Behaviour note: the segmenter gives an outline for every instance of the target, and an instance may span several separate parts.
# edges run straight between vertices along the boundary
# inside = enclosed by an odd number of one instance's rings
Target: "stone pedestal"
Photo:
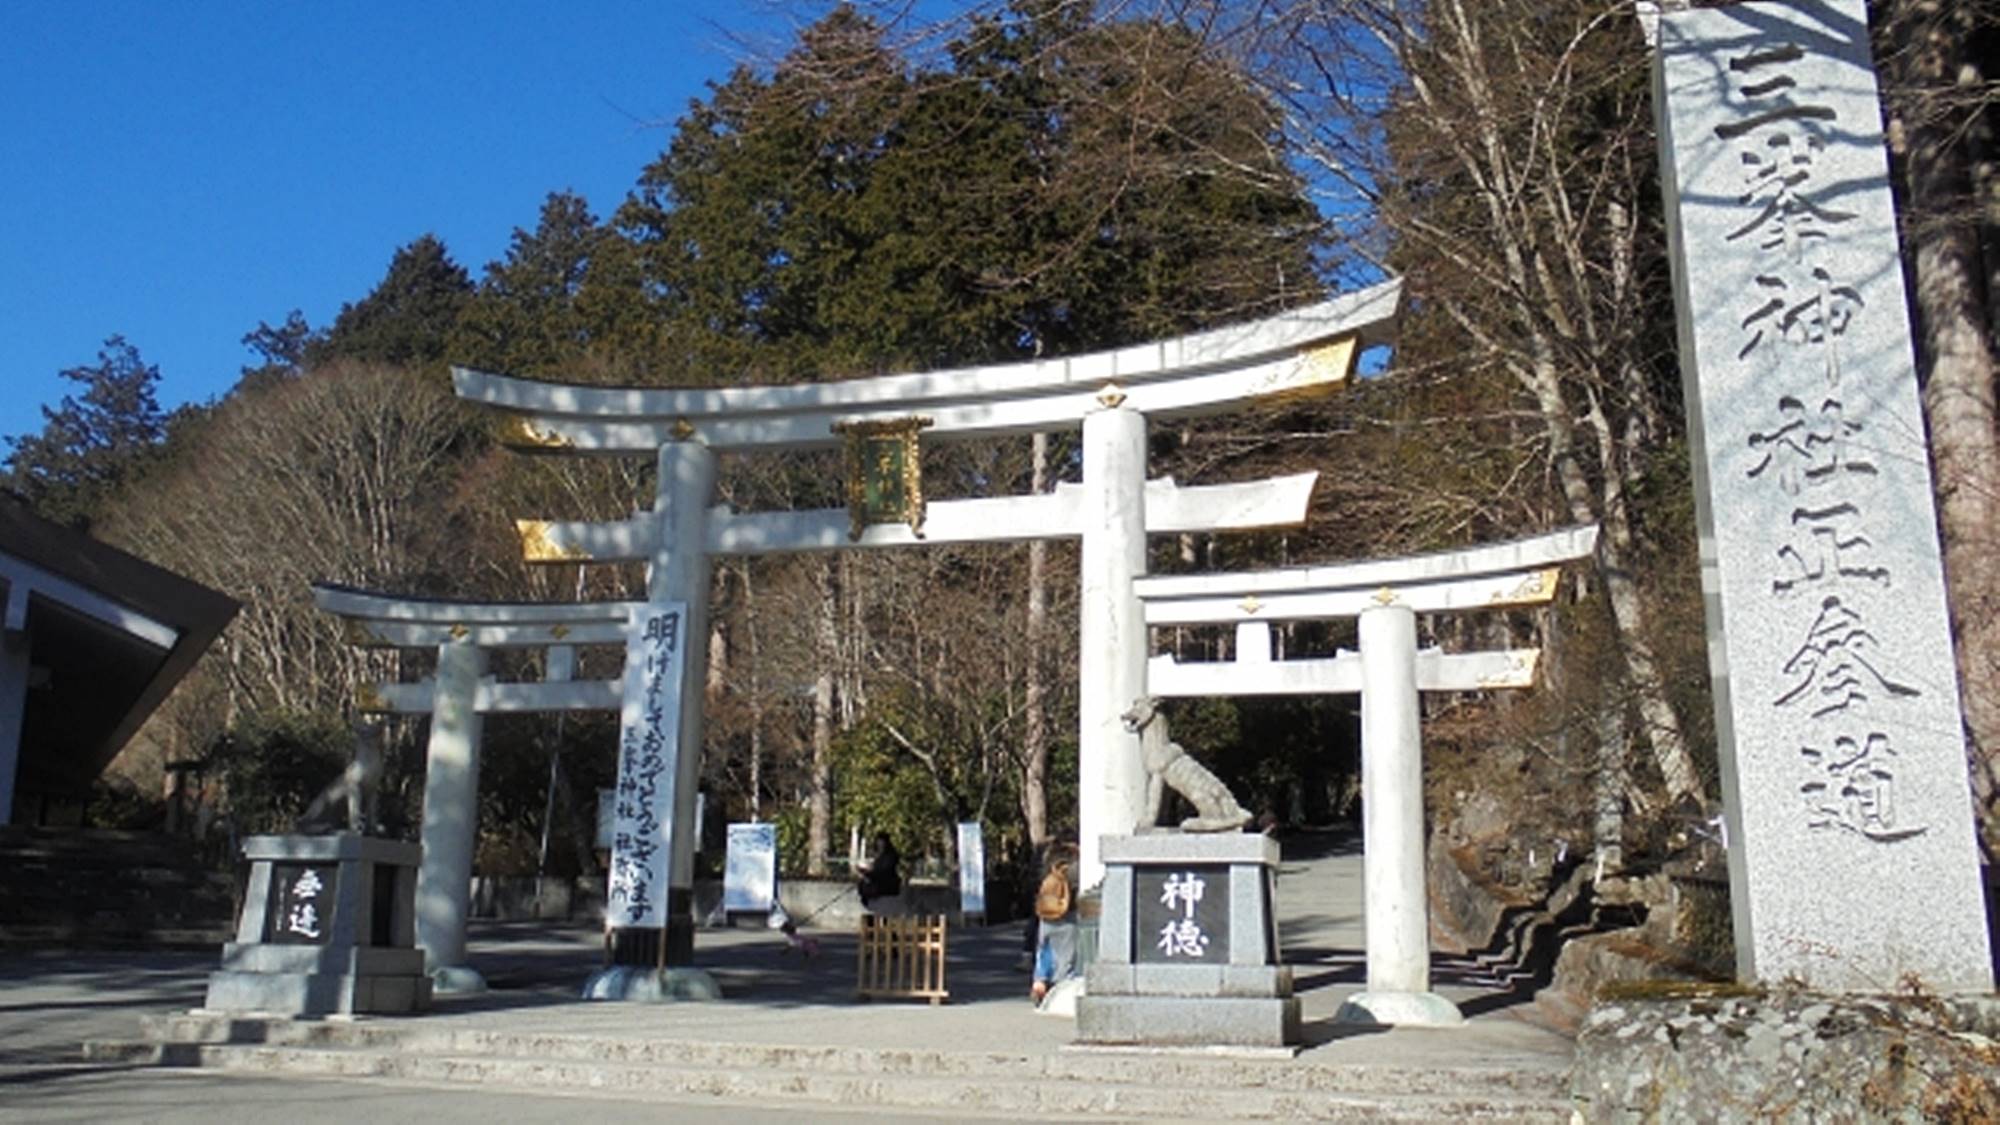
[[[244,854],[252,865],[236,940],[224,946],[221,969],[211,975],[204,1005],[207,1010],[307,1016],[366,1013],[408,1013],[428,1009],[433,988],[414,940],[414,893],[421,850],[417,845],[348,833],[328,836],[257,836],[244,841]]]
[[[1077,1003],[1079,1043],[1187,1046],[1288,1047],[1300,1041],[1300,1009],[1289,967],[1281,966],[1271,898],[1279,847],[1262,834],[1164,834],[1103,838],[1100,851],[1106,866],[1097,959],[1087,969],[1085,994]]]

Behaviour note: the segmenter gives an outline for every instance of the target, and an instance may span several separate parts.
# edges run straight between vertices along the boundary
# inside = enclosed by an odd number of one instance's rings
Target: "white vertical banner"
[[[985,870],[982,826],[978,821],[960,822],[957,826],[957,846],[959,863],[960,903],[961,915],[977,914],[983,916],[986,912],[985,889]]]
[[[612,814],[612,853],[605,922],[609,927],[658,929],[665,927],[679,738],[686,603],[658,601],[636,609],[627,625],[627,653],[624,677],[619,758]]]

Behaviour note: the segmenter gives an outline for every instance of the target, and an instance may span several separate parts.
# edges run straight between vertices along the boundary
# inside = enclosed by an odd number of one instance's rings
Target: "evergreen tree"
[[[382,281],[361,301],[344,306],[326,335],[307,344],[304,356],[315,367],[341,358],[410,368],[443,363],[450,353],[450,341],[473,291],[467,272],[451,259],[442,241],[428,234],[397,250]]]
[[[822,379],[1071,353],[1130,343],[1268,312],[1318,295],[1312,252],[1318,219],[1287,164],[1277,117],[1228,64],[1202,56],[1197,39],[1162,23],[1099,21],[1089,6],[1032,0],[972,24],[937,66],[911,66],[871,20],[843,7],[809,29],[767,75],[741,68],[692,108],[617,220],[634,243],[681,367],[663,373],[676,384]],[[768,575],[799,582],[796,614],[764,616],[772,635],[746,638],[744,650],[803,654],[801,668],[769,671],[770,697],[736,713],[781,712],[797,701],[809,758],[794,775],[809,806],[806,857],[816,868],[827,853],[831,751],[837,739],[857,738],[920,761],[944,819],[987,805],[1003,778],[994,765],[1014,753],[1024,809],[1035,809],[1049,746],[1027,747],[1030,707],[1042,732],[1073,730],[1068,696],[1024,685],[1028,667],[1065,668],[1067,640],[1045,647],[1037,630],[1007,625],[1047,603],[1048,570],[1022,565],[1027,551],[940,550],[904,557],[760,564]],[[1050,480],[1020,443],[959,444],[925,453],[934,496],[1017,491]],[[761,507],[838,505],[834,476],[818,469],[750,478],[731,465],[721,485],[732,502]],[[900,729],[890,699],[932,699],[923,738]],[[743,585],[774,601],[787,595],[746,569]],[[846,777],[849,806],[872,778]],[[934,608],[967,597],[966,612],[940,617]],[[723,614],[724,629],[759,628]],[[947,685],[937,668],[965,669]]]
[[[44,517],[85,530],[115,491],[140,470],[165,439],[167,420],[157,402],[158,368],[143,361],[137,348],[115,334],[106,340],[95,364],[60,371],[61,377],[84,387],[80,395],[66,395],[57,408],[42,407],[45,426],[39,434],[10,438],[4,483]]]
[[[243,367],[238,389],[267,385],[299,374],[303,369],[308,351],[321,338],[310,327],[300,310],[292,309],[281,325],[275,327],[264,321],[241,338],[241,343],[258,357],[261,362]]]
[[[465,310],[455,341],[454,360],[514,374],[575,380],[605,373],[626,379],[643,378],[658,350],[658,314],[640,282],[633,247],[592,215],[584,198],[568,191],[548,195],[535,230],[516,229],[505,259],[490,263],[475,296]]]

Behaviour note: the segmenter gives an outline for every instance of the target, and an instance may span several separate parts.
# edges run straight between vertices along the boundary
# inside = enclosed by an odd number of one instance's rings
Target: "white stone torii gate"
[[[1169,654],[1152,656],[1147,668],[1147,691],[1160,697],[1314,694],[1361,695],[1366,991],[1349,997],[1340,1010],[1341,1019],[1381,1024],[1455,1025],[1463,1021],[1457,1007],[1430,989],[1419,692],[1520,688],[1532,685],[1539,651],[1531,648],[1455,655],[1416,647],[1415,615],[1544,604],[1556,594],[1560,564],[1591,555],[1598,529],[1588,525],[1522,540],[1424,556],[1261,572],[1146,578],[1133,584],[1148,626],[1235,624],[1235,655],[1229,661],[1182,663]],[[1331,658],[1273,660],[1269,625],[1276,622],[1357,618],[1359,653],[1341,652]]]
[[[641,603],[472,603],[396,597],[323,584],[312,587],[316,607],[346,620],[349,642],[363,647],[432,648],[437,652],[436,675],[422,682],[364,685],[356,702],[362,712],[430,715],[422,825],[422,850],[416,889],[416,938],[436,987],[443,992],[478,991],[485,983],[466,961],[466,935],[476,824],[480,737],[484,714],[619,709],[622,689],[618,681],[575,681],[575,649],[583,645],[624,645],[627,620]],[[542,648],[545,677],[543,682],[501,683],[486,674],[488,648]]]
[[[524,522],[527,555],[542,561],[648,559],[648,603],[685,606],[685,636],[705,637],[710,557],[715,553],[805,550],[1076,535],[1082,540],[1080,839],[1085,885],[1101,879],[1098,840],[1132,830],[1144,815],[1145,776],[1136,737],[1124,730],[1118,716],[1144,688],[1145,628],[1131,583],[1144,573],[1147,533],[1278,526],[1302,522],[1309,479],[1194,489],[1145,480],[1146,420],[1220,413],[1252,400],[1327,389],[1348,377],[1359,348],[1386,342],[1401,287],[1394,280],[1342,298],[1245,325],[1125,349],[1029,363],[801,385],[645,390],[560,385],[454,369],[460,397],[514,414],[504,438],[528,450],[582,454],[655,455],[660,466],[654,511],[612,524]],[[843,430],[920,421],[926,440],[953,440],[1082,427],[1083,482],[1050,495],[929,504],[921,532],[877,523],[848,543],[845,511],[740,514],[710,507],[717,450],[766,451],[836,445]],[[690,644],[679,658],[681,708],[663,823],[669,856],[656,881],[684,894],[692,875],[691,804],[700,749],[703,645]]]

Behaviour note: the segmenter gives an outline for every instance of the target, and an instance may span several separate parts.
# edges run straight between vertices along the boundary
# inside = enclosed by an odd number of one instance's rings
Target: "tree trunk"
[[[1022,805],[1029,841],[1037,855],[1049,839],[1047,784],[1049,745],[1046,672],[1047,606],[1047,540],[1031,540],[1028,550],[1028,593],[1026,615],[1025,719],[1023,737]],[[1032,494],[1041,495],[1047,488],[1048,444],[1046,434],[1036,433],[1032,440]]]
[[[750,817],[754,821],[761,819],[763,701],[760,664],[761,648],[758,633],[760,626],[750,560],[744,559],[739,562],[744,599],[744,613],[748,666],[747,707],[749,719],[748,746],[748,780]]]
[[[817,670],[814,681],[812,737],[812,760],[810,774],[808,839],[808,872],[817,876],[826,873],[831,840],[831,744],[835,723],[835,682],[838,659],[838,625],[837,586],[834,576],[835,556],[824,556],[816,568],[818,600],[815,639]]]
[[[1930,440],[1941,542],[1975,800],[1982,811],[1989,851],[2000,844],[1996,802],[2000,797],[2000,527],[2000,426],[1996,426],[1996,361],[1979,227],[1981,217],[1959,116],[1942,102],[1978,73],[1960,54],[1976,33],[1976,17],[1959,6],[1928,0],[1897,0],[1885,5],[1886,31],[1898,46],[1889,56],[1897,96],[1892,96],[1891,134],[1901,141],[1906,193],[1906,250],[1912,260],[1919,377]]]

